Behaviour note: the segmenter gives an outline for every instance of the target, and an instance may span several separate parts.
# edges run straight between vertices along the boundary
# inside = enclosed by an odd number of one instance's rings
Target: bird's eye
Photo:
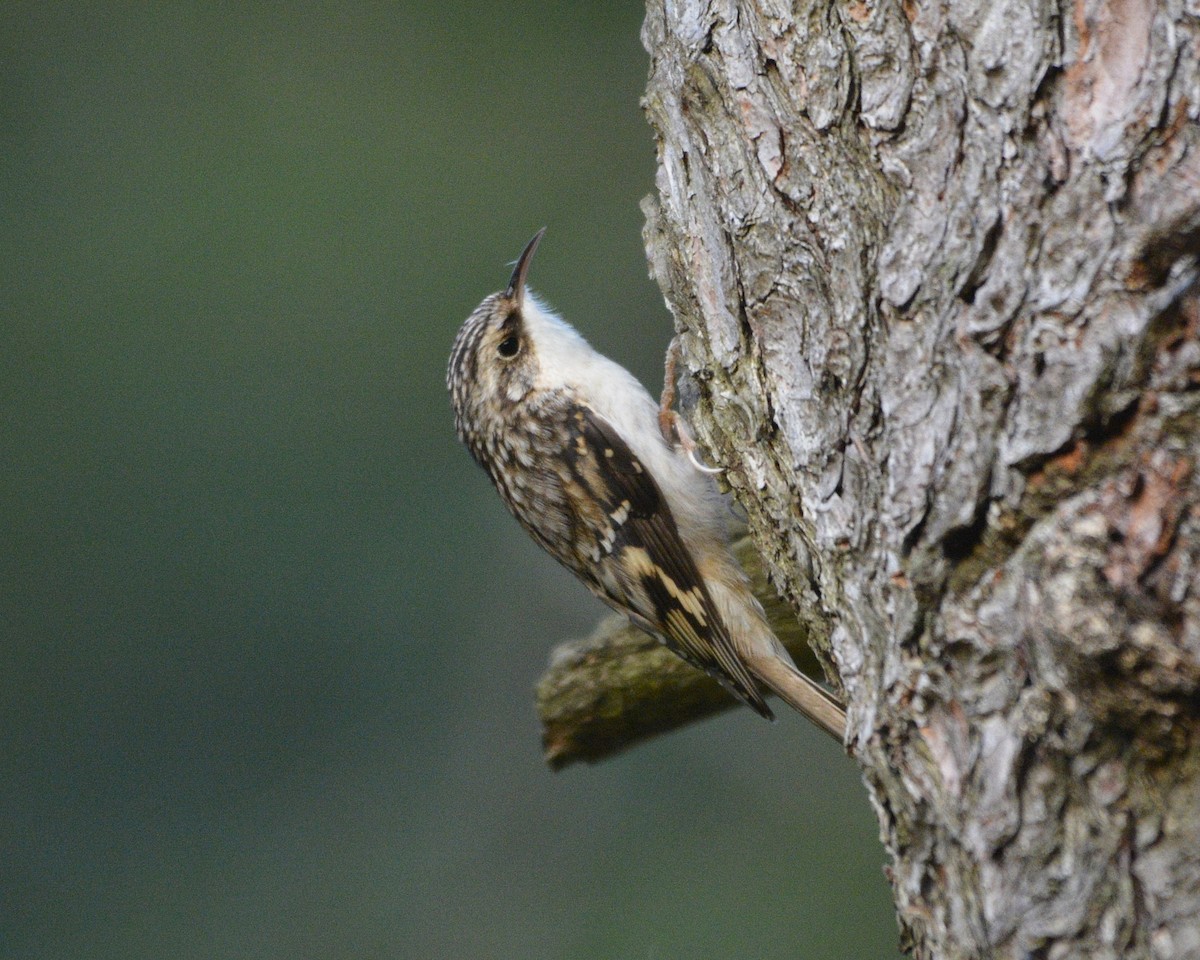
[[[497,350],[500,356],[506,358],[512,358],[518,353],[520,345],[517,335],[511,335],[502,340],[498,345]]]

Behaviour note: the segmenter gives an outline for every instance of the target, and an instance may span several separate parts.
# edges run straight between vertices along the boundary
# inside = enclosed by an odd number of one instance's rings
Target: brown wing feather
[[[660,635],[669,647],[690,663],[722,681],[733,693],[766,718],[772,715],[754,679],[741,661],[691,555],[680,536],[673,516],[655,481],[607,420],[585,405],[573,403],[568,410],[571,443],[562,461],[568,474],[562,479],[582,537],[576,541],[589,552],[579,556],[571,568],[603,599],[630,616],[640,626]]]

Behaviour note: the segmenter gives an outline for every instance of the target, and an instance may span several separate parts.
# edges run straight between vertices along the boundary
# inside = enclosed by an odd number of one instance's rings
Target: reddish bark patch
[[[1194,467],[1189,460],[1161,451],[1154,451],[1144,456],[1138,465],[1106,486],[1102,493],[1099,508],[1108,523],[1110,544],[1103,575],[1115,589],[1131,590],[1168,554],[1178,529],[1185,489]]]
[[[856,22],[860,23],[864,22],[870,18],[871,12],[870,7],[861,0],[853,0],[846,9],[849,16]]]

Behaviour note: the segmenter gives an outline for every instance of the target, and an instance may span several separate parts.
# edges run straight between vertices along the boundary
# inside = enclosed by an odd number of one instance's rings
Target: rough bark
[[[769,569],[850,700],[850,742],[880,818],[904,938],[919,957],[1200,957],[1200,423],[1200,307],[1195,288],[1200,234],[1199,30],[1195,0],[996,0],[990,4],[860,0],[792,7],[773,1],[650,0],[643,38],[652,60],[645,108],[658,140],[657,195],[645,203],[650,261],[682,335],[684,365],[701,390],[692,423],[738,494]]]

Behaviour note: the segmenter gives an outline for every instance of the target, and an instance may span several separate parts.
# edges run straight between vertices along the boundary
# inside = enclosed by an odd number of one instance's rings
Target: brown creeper
[[[695,467],[685,451],[665,441],[657,404],[630,372],[595,351],[573,328],[550,312],[525,290],[526,275],[543,231],[535,235],[519,258],[507,288],[484,299],[460,329],[452,349],[447,377],[459,437],[488,474],[505,503],[532,538],[583,581],[594,594],[695,666],[704,670],[764,717],[772,718],[761,688],[766,687],[841,741],[845,733],[845,712],[832,696],[798,670],[770,628],[726,540],[726,509],[711,479]]]

